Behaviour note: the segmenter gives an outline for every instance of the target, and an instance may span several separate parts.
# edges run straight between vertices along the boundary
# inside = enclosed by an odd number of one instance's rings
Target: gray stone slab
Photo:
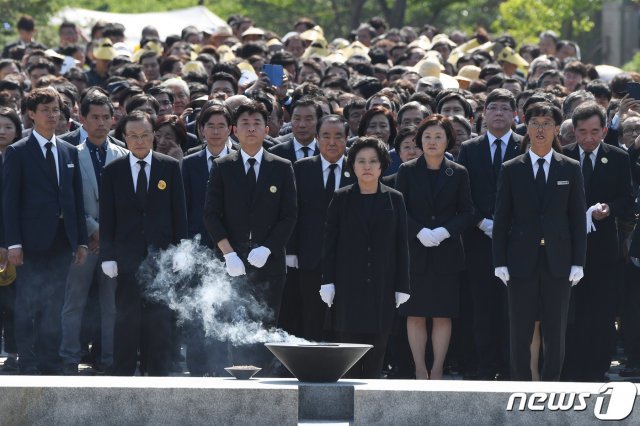
[[[310,420],[319,421],[352,421],[354,416],[354,386],[365,382],[359,382],[346,380],[342,380],[337,383],[307,383],[303,382],[299,384],[299,419],[302,421]]]
[[[296,386],[263,384],[259,380],[239,381],[232,379],[200,378],[155,378],[145,377],[131,378],[109,377],[36,377],[14,376],[0,379],[0,403],[1,423],[9,425],[178,425],[182,426],[207,424],[236,425],[258,424],[263,425],[295,425],[298,421],[298,390]]]
[[[431,424],[436,425],[472,425],[499,424],[522,425],[559,424],[576,425],[603,424],[595,414],[606,416],[610,407],[622,402],[623,396],[615,394],[616,404],[613,396],[601,393],[602,383],[465,382],[459,381],[371,381],[366,385],[354,386],[354,425],[392,424],[397,425]],[[566,403],[573,393],[575,397],[574,403],[565,410],[551,409],[548,404],[551,394],[555,394],[552,404],[557,402],[563,392]],[[621,420],[618,424],[640,425],[640,402],[636,402],[629,416]],[[582,408],[578,394],[583,394],[584,408]],[[512,411],[506,410],[512,397]],[[633,385],[637,396],[640,386]],[[602,407],[597,406],[598,399],[602,399]],[[511,397],[516,392],[521,396]],[[525,401],[520,411],[521,400]]]

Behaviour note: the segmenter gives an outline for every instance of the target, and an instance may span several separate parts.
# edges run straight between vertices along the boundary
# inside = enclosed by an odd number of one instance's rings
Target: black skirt
[[[450,318],[457,317],[459,312],[459,274],[412,274],[410,278],[411,288],[411,298],[399,307],[399,315],[406,316],[426,317],[430,318],[437,317]]]

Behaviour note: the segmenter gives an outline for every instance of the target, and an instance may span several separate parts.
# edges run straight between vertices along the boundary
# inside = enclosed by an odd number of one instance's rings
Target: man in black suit
[[[620,278],[619,272],[622,268],[619,252],[617,218],[628,216],[633,206],[629,155],[621,149],[602,142],[607,131],[606,110],[593,101],[582,104],[575,109],[572,118],[577,142],[564,148],[565,155],[581,163],[584,180],[586,202],[589,207],[587,211],[587,251],[584,280],[573,291],[572,301],[575,309],[575,319],[567,331],[567,350],[563,372],[563,379],[573,381],[603,382],[610,366],[612,349],[615,345],[615,330],[614,326]]]
[[[318,121],[322,116],[322,110],[319,104],[312,98],[308,96],[300,99],[292,105],[291,119],[292,133],[281,137],[277,138],[278,144],[268,150],[270,152],[288,160],[293,164],[299,160],[319,154],[316,137],[316,130]],[[283,309],[277,325],[288,332],[297,335],[303,332],[302,321],[301,297],[299,285],[300,279],[298,270],[292,260],[293,248],[290,246],[294,243],[290,241],[287,247],[287,274],[283,298]]]
[[[477,359],[477,378],[483,380],[493,380],[497,373],[508,373],[508,340],[506,291],[494,274],[491,252],[491,237],[498,175],[502,163],[518,156],[522,137],[512,132],[511,128],[516,112],[514,96],[506,89],[496,89],[488,95],[485,106],[487,133],[464,142],[461,146],[458,162],[467,168],[470,177],[471,193],[475,209],[473,227],[464,233],[464,243],[474,308],[474,330]]]
[[[268,306],[273,315],[268,318],[253,318],[262,322],[265,329],[274,326],[279,314],[286,271],[285,248],[296,222],[296,194],[293,170],[289,161],[265,151],[262,147],[263,138],[268,133],[266,108],[255,100],[240,105],[236,111],[234,131],[240,142],[241,150],[215,160],[208,183],[204,212],[205,225],[213,241],[224,255],[227,271],[231,277],[247,276],[233,281],[243,292]],[[234,358],[235,363],[254,360],[263,364],[267,351],[262,347],[252,347],[252,353],[247,353],[244,359]]]
[[[321,259],[323,243],[323,235],[327,209],[335,190],[355,182],[355,178],[345,168],[346,164],[344,156],[349,129],[348,122],[339,115],[328,115],[320,119],[317,132],[320,154],[294,163],[294,169],[298,199],[298,222],[288,248],[292,251],[286,256],[294,268],[298,268],[298,277],[297,284],[301,298],[300,309],[302,313],[303,332],[302,337],[316,341],[323,340],[323,326],[326,307],[318,296],[321,283]]]
[[[114,334],[114,375],[133,376],[136,370],[138,349],[142,338],[145,339],[144,361],[148,374],[154,376],[166,376],[169,372],[171,344],[171,311],[167,306],[159,302],[148,300],[143,293],[143,283],[139,282],[136,273],[145,258],[156,255],[170,245],[178,243],[187,236],[187,223],[184,192],[179,164],[175,159],[152,151],[154,137],[153,124],[149,115],[141,111],[134,111],[124,118],[123,126],[125,139],[130,150],[129,155],[116,159],[103,169],[100,199],[102,270],[109,278],[117,277],[116,304],[116,318]],[[180,270],[185,264],[178,258],[174,258],[174,270]]]
[[[61,312],[64,300],[65,283],[72,253],[76,264],[82,264],[87,256],[87,234],[83,201],[82,181],[77,152],[72,146],[54,136],[55,128],[61,112],[62,101],[57,91],[52,88],[34,89],[27,97],[26,104],[27,113],[34,125],[33,131],[29,137],[9,146],[5,155],[3,183],[3,206],[5,234],[9,262],[18,267],[20,282],[17,286],[15,328],[21,374],[37,374],[41,373],[58,374],[62,372],[62,363],[58,353],[61,336]]]
[[[237,150],[231,143],[229,137],[231,131],[232,121],[231,113],[225,105],[214,105],[205,109],[198,118],[198,125],[199,133],[206,143],[205,148],[184,158],[182,165],[182,173],[186,199],[188,226],[188,237],[192,238],[200,234],[200,243],[211,249],[215,249],[215,245],[206,230],[203,218],[207,182],[215,159],[223,157]],[[224,345],[215,342],[211,345],[206,344],[203,326],[198,318],[187,326],[186,337],[188,350],[186,360],[188,369],[192,376],[202,376],[206,374],[221,373],[213,371],[214,365],[209,361],[213,358],[225,358]]]
[[[556,143],[562,116],[559,109],[547,103],[538,103],[527,108],[526,119],[531,146],[528,152],[504,163],[499,176],[493,230],[493,257],[496,275],[507,285],[510,330],[511,380],[532,380],[530,347],[536,319],[540,319],[543,338],[544,365],[540,374],[543,381],[559,380],[564,358],[565,338],[571,285],[576,285],[582,277],[586,251],[585,199],[582,175],[579,163],[554,151],[551,146]]]
[[[316,141],[316,129],[318,120],[322,117],[322,111],[321,106],[312,98],[307,96],[300,99],[293,104],[291,112],[291,117],[292,133],[275,139],[280,143],[269,149],[270,152],[288,160],[293,164],[300,159],[319,154]]]

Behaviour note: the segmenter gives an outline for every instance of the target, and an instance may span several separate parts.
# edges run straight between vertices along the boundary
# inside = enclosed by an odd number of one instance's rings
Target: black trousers
[[[16,295],[16,284],[15,282],[7,286],[0,286],[0,331],[2,335],[4,343],[4,351],[8,353],[17,353],[16,340],[15,341],[14,322],[15,305]]]
[[[385,325],[383,329],[376,333],[359,333],[340,331],[336,332],[337,340],[341,343],[352,343],[369,344],[374,346],[346,373],[345,377],[349,378],[370,379],[380,379],[382,371],[388,341],[392,326],[391,322]]]
[[[24,249],[24,265],[17,268],[15,315],[15,335],[19,358],[20,369],[22,373],[32,373],[59,374],[62,368],[62,361],[58,353],[61,341],[61,316],[64,299],[67,273],[72,259],[71,249],[64,228],[64,223],[61,219],[58,224],[56,236],[51,247],[45,251],[32,251]]]
[[[627,357],[627,367],[640,367],[640,268],[639,268],[630,263],[625,266],[624,299],[622,305],[622,316],[623,334],[625,353]]]
[[[235,311],[230,313],[232,322],[245,321],[261,323],[261,327],[266,330],[276,327],[280,312],[285,282],[285,275],[264,275],[260,270],[246,264],[247,275],[232,279],[232,285],[238,290],[238,294],[242,296],[242,300],[238,301]],[[260,376],[270,376],[275,362],[275,358],[262,342],[257,341],[256,336],[248,334],[241,338],[230,342],[230,357],[233,365],[254,365],[262,368]]]
[[[509,335],[507,301],[507,291],[504,285],[494,274],[491,240],[486,238],[486,245],[483,250],[474,251],[467,254],[469,287],[473,304],[473,330],[476,353],[477,378],[481,380],[492,380],[496,373],[506,373],[509,369]]]
[[[322,341],[330,338],[330,331],[325,329],[325,326],[328,313],[328,307],[322,300],[319,293],[320,288],[322,284],[322,273],[320,268],[313,270],[299,270],[299,290],[301,295],[302,305],[302,318],[303,330],[302,337],[309,340],[316,341]]]
[[[605,374],[610,368],[615,337],[616,298],[618,294],[618,274],[622,264],[598,265],[588,260],[585,269],[585,276],[572,290],[570,311],[574,312],[573,321],[570,316],[567,332],[565,364],[563,370],[562,379],[568,381],[601,382],[605,380]]]
[[[171,330],[172,312],[166,305],[146,300],[141,293],[141,289],[134,274],[123,273],[118,275],[117,279],[116,300],[116,317],[114,335],[114,359],[113,374],[119,376],[133,376],[136,371],[138,356],[138,350],[142,347],[146,348],[141,353],[146,370],[149,376],[168,376],[171,357]]]
[[[546,250],[540,245],[538,256],[538,262],[531,277],[512,277],[508,284],[511,368],[511,380],[531,381],[530,359],[530,346],[534,330],[534,325],[537,318],[541,320],[541,328],[544,362],[541,374],[542,381],[558,381],[561,375],[565,352],[565,340],[571,285],[567,278],[558,278],[552,275],[549,270]]]
[[[281,304],[282,308],[279,313],[278,322],[278,327],[293,335],[301,336],[303,332],[302,319],[302,303],[299,285],[299,269],[288,267],[284,286],[282,300]]]

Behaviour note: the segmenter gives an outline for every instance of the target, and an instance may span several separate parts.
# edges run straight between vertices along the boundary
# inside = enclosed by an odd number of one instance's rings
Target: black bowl
[[[337,343],[300,344],[280,343],[266,343],[265,345],[285,366],[298,380],[308,382],[336,382],[373,346],[362,344]]]

